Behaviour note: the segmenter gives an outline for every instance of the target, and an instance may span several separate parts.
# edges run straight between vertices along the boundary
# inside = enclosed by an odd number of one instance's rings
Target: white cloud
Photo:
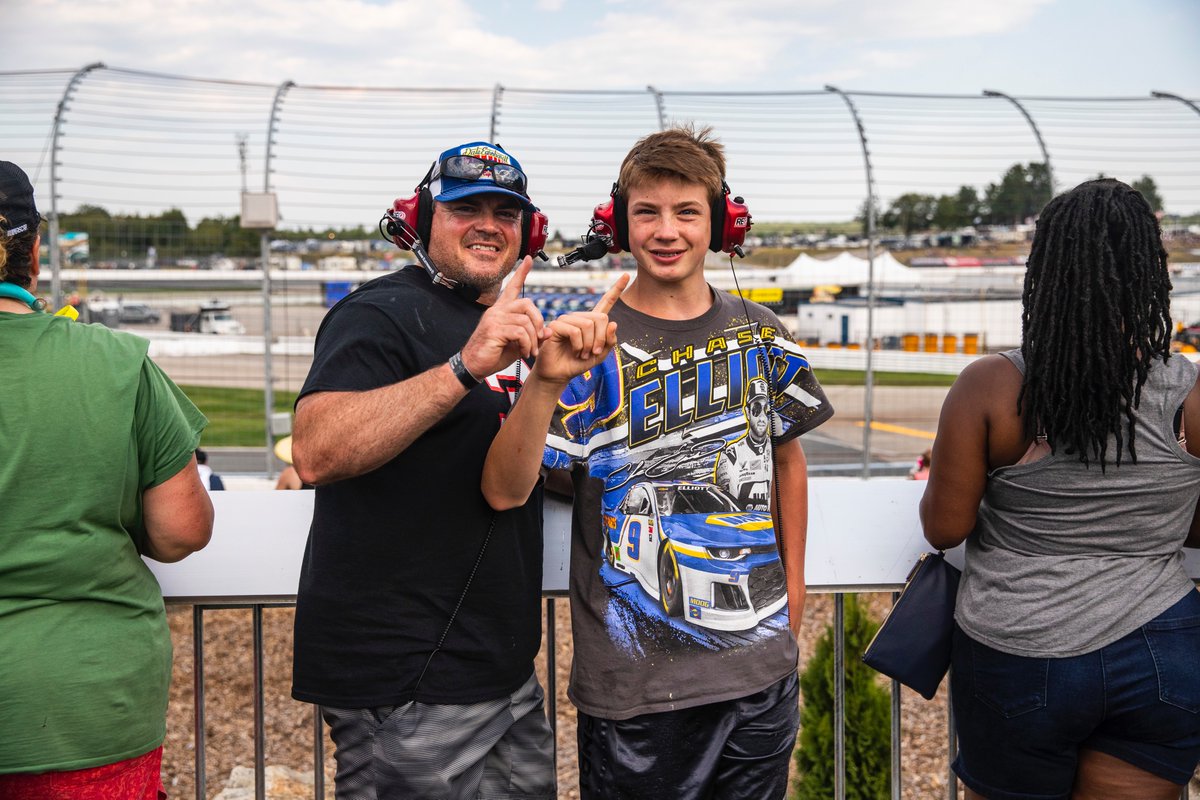
[[[505,36],[463,0],[443,0],[439,5],[415,2],[369,3],[362,0],[197,0],[193,2],[138,0],[77,4],[63,0],[39,0],[16,11],[15,28],[39,32],[11,43],[0,56],[6,69],[51,65],[74,66],[97,60],[117,67],[276,83],[288,79],[307,84],[350,85],[485,86],[500,82],[515,86],[640,87],[655,80],[671,86],[731,86],[742,80],[767,81],[773,61],[793,39],[810,31],[795,20],[772,18],[783,7],[770,3],[752,13],[740,11],[740,5],[723,1],[691,7],[668,2],[646,13],[627,6],[586,12],[598,16],[564,42]],[[565,9],[565,0],[534,0],[541,9]]]
[[[914,38],[959,38],[1002,33],[1014,30],[1027,23],[1040,8],[1050,4],[1054,0],[959,0],[955,2],[940,0],[897,0],[878,3],[860,19],[867,36],[880,39],[899,40]]]
[[[803,74],[800,78],[804,85],[814,88],[819,88],[828,85],[836,86],[848,90],[856,88],[866,73],[861,69],[850,67],[840,69],[820,70]]]
[[[867,49],[858,54],[858,60],[863,64],[875,70],[891,70],[910,67],[927,57],[924,53],[911,50],[899,50]]]
[[[204,0],[197,2],[127,0],[76,5],[65,0],[42,0],[19,10],[17,24],[24,29],[43,32],[6,46],[3,57],[11,69],[23,65],[78,65],[100,59],[112,66],[179,72],[200,77],[234,78],[275,83],[289,78],[303,83],[393,85],[422,81],[422,85],[489,85],[496,74],[486,65],[498,52],[525,58],[534,52],[528,47],[490,32],[486,23],[463,0],[443,0],[438,4],[405,2],[382,5],[353,0]]]
[[[99,59],[111,66],[162,71],[200,77],[243,79],[273,84],[289,79],[303,84],[436,87],[448,86],[487,87],[495,83],[519,87],[639,89],[650,83],[664,89],[818,89],[813,76],[838,75],[862,88],[915,74],[914,66],[938,64],[937,53],[928,45],[1021,31],[1044,5],[1070,0],[803,0],[608,0],[601,4],[568,3],[564,0],[505,0],[509,20],[553,11],[556,37],[537,29],[500,28],[477,0],[161,0],[31,0],[9,11],[12,29],[26,31],[0,51],[0,69],[82,65]],[[938,89],[917,76],[920,90]]]

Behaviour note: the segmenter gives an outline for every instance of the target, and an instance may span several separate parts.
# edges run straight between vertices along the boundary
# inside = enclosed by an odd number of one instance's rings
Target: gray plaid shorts
[[[555,800],[556,780],[553,764],[553,736],[544,711],[543,692],[534,674],[511,696],[474,704],[426,704],[411,702],[401,705],[359,709],[339,709],[322,706],[321,711],[336,746],[336,800]]]

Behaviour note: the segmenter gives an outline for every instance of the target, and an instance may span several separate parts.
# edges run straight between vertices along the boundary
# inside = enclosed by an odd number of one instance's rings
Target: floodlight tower
[[[982,90],[985,97],[1005,99],[1014,105],[1026,120],[1032,130],[1043,157],[1043,162],[1046,168],[1052,197],[1055,193],[1055,181],[1048,150],[1037,126],[1032,117],[1021,103],[1013,97],[1005,93],[993,90]]]
[[[1170,93],[1158,91],[1151,91],[1150,96],[1161,99],[1170,99],[1178,101],[1186,105],[1198,114],[1200,114],[1200,106],[1193,102],[1181,96]]]

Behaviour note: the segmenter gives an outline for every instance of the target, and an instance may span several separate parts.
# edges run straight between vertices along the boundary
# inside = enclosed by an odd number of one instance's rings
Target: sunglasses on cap
[[[498,186],[526,196],[527,179],[524,173],[514,166],[469,155],[456,155],[444,159],[438,163],[437,167],[430,179],[435,180],[441,176],[459,180],[476,181],[488,176]]]

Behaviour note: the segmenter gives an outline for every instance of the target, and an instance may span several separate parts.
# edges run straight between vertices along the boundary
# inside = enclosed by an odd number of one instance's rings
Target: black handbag
[[[909,687],[927,699],[932,699],[949,668],[956,596],[961,572],[939,552],[922,554],[910,572],[903,590],[862,656],[862,660],[869,666]]]

